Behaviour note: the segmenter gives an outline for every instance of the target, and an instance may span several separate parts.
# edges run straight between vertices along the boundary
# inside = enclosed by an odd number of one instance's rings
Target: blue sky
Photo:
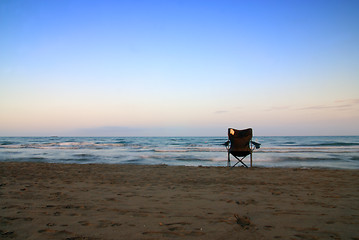
[[[121,135],[132,136],[225,135],[228,127],[243,128],[252,127],[256,135],[359,135],[359,1],[229,1],[223,0],[131,1],[1,0],[0,7],[0,136],[37,135]]]

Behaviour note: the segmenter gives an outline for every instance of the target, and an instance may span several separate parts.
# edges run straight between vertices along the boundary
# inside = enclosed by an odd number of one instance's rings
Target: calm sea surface
[[[80,164],[95,163],[120,164],[160,164],[194,166],[226,166],[227,157],[226,148],[222,145],[228,139],[225,137],[0,137],[0,161],[66,163],[76,163]],[[254,166],[263,167],[296,167],[311,168],[315,167],[326,168],[359,169],[359,136],[347,136],[339,137],[256,137],[252,140],[262,143],[261,148],[256,150],[253,156]]]

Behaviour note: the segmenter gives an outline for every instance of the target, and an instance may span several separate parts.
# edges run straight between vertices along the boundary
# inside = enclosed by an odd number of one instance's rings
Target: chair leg
[[[241,161],[236,161],[238,162],[234,164],[231,168],[233,168]]]
[[[227,167],[230,167],[230,153],[228,151],[228,158],[227,163]]]
[[[252,167],[252,151],[250,154],[250,167]]]
[[[237,158],[239,157],[233,156],[238,160],[237,163],[232,166],[232,168],[236,166],[239,162],[243,164],[241,165],[244,165],[247,169],[248,167],[242,160],[246,157],[244,157],[241,159]]]

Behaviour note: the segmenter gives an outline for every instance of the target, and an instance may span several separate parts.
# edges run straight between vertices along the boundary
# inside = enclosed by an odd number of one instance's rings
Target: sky
[[[0,0],[0,136],[222,136],[226,136],[228,127],[240,129],[252,127],[256,136],[343,135],[359,135],[359,0],[316,0],[310,1],[288,0],[127,0]]]

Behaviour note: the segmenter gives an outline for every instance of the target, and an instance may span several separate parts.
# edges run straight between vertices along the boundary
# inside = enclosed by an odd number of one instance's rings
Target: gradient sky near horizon
[[[60,135],[95,136],[226,136],[228,127],[243,128],[252,127],[256,136],[275,135],[359,135],[359,1],[339,0],[244,1],[214,0],[144,0],[113,1],[64,0],[0,0],[0,136]]]

